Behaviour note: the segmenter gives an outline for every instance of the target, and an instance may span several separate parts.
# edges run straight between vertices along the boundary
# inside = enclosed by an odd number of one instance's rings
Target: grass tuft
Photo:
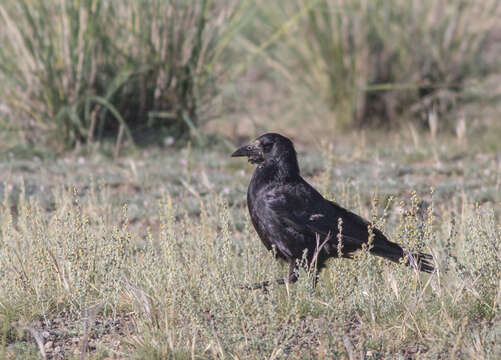
[[[4,84],[1,93],[3,105],[8,107],[10,114],[6,119],[7,128],[21,130],[27,142],[35,142],[42,134],[57,150],[113,135],[120,142],[124,132],[130,142],[147,139],[147,132],[163,131],[177,139],[190,134],[199,142],[205,142],[197,128],[213,115],[213,102],[218,93],[214,80],[221,74],[222,68],[218,60],[224,53],[237,21],[243,13],[239,4],[229,6],[204,0],[196,2],[150,0],[139,2],[72,1],[50,2],[24,0],[16,3],[5,3],[0,6],[0,29],[3,34],[0,50],[0,75]]]
[[[486,96],[485,81],[495,74],[499,65],[499,51],[492,40],[496,33],[496,24],[501,12],[501,3],[497,0],[480,2],[442,1],[359,1],[311,0],[307,1],[281,1],[271,2],[257,1],[256,21],[249,24],[245,35],[248,42],[246,48],[252,51],[257,48],[261,59],[280,81],[274,85],[289,97],[294,94],[291,106],[304,117],[322,117],[322,124],[331,123],[337,128],[404,125],[411,123],[427,126],[430,117],[440,119],[442,128],[454,129],[456,119],[452,116],[459,107],[483,99],[494,103],[497,95]]]

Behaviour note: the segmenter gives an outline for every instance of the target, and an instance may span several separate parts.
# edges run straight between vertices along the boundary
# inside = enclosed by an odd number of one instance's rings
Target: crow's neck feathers
[[[279,153],[279,156],[268,159],[256,168],[256,175],[260,178],[265,178],[269,181],[274,181],[279,183],[283,183],[298,179],[300,176],[300,172],[295,149],[291,149]]]

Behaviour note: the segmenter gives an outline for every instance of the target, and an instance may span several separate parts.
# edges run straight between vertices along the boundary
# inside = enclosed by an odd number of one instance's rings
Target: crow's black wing
[[[291,188],[284,188],[285,191],[278,192],[267,200],[267,206],[272,212],[274,217],[280,221],[289,234],[295,234],[296,247],[302,246],[310,251],[315,251],[317,245],[317,234],[321,236],[320,241],[324,241],[328,238],[327,250],[336,253],[339,229],[339,219],[342,220],[341,232],[343,245],[343,253],[348,256],[353,252],[361,248],[363,244],[368,242],[370,236],[373,236],[372,245],[370,251],[374,254],[398,263],[405,255],[403,250],[399,245],[388,240],[380,230],[372,227],[370,223],[359,216],[324,198],[306,182],[302,183]],[[419,270],[426,272],[432,272],[431,255],[419,253],[407,253],[416,263]],[[410,265],[409,259],[406,264]]]
[[[301,243],[308,243],[310,248],[316,244],[317,233],[321,241],[329,236],[331,243],[337,243],[338,231],[341,227],[343,246],[350,251],[358,249],[368,240],[369,234],[368,228],[369,223],[357,215],[324,198],[313,188],[304,181],[290,186],[284,186],[266,198],[267,207],[273,212],[273,217],[279,220],[287,231],[299,239]],[[380,231],[374,230],[376,237],[380,235]],[[338,225],[341,218],[342,226]]]

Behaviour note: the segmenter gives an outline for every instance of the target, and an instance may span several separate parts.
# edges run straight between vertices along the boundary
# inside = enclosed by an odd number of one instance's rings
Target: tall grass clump
[[[58,148],[72,146],[79,142],[88,142],[107,135],[134,138],[133,133],[139,131],[136,141],[146,129],[168,129],[168,134],[177,137],[191,134],[202,140],[197,128],[213,114],[209,106],[219,92],[214,80],[221,72],[222,68],[218,62],[241,15],[240,6],[206,1],[189,2],[176,0],[162,1],[155,0],[110,2],[101,0],[53,1],[24,0],[17,2],[4,2],[0,7],[0,29],[2,33],[0,51],[0,77],[3,81],[0,100],[10,110],[7,127],[19,131],[29,141],[39,140],[41,135]]]
[[[304,99],[298,106],[313,107],[312,113],[321,103],[330,111],[334,122],[339,126],[396,125],[409,121],[424,125],[430,116],[449,114],[454,106],[485,97],[486,89],[482,89],[482,81],[489,75],[496,72],[500,54],[489,41],[501,13],[501,1],[495,0],[478,2],[435,0],[415,1],[310,0],[299,1],[258,2],[257,21],[252,24],[247,36],[254,44],[267,44],[260,53],[277,73],[283,75],[283,82],[289,91]],[[273,39],[271,43],[263,42],[262,38]],[[438,116],[446,120],[447,116]]]

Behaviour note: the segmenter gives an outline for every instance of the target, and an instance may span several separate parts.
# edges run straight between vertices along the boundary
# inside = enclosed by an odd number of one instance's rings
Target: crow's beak
[[[237,149],[231,156],[234,157],[241,157],[246,156],[248,157],[253,154],[253,151],[254,149],[252,145],[246,145]]]

